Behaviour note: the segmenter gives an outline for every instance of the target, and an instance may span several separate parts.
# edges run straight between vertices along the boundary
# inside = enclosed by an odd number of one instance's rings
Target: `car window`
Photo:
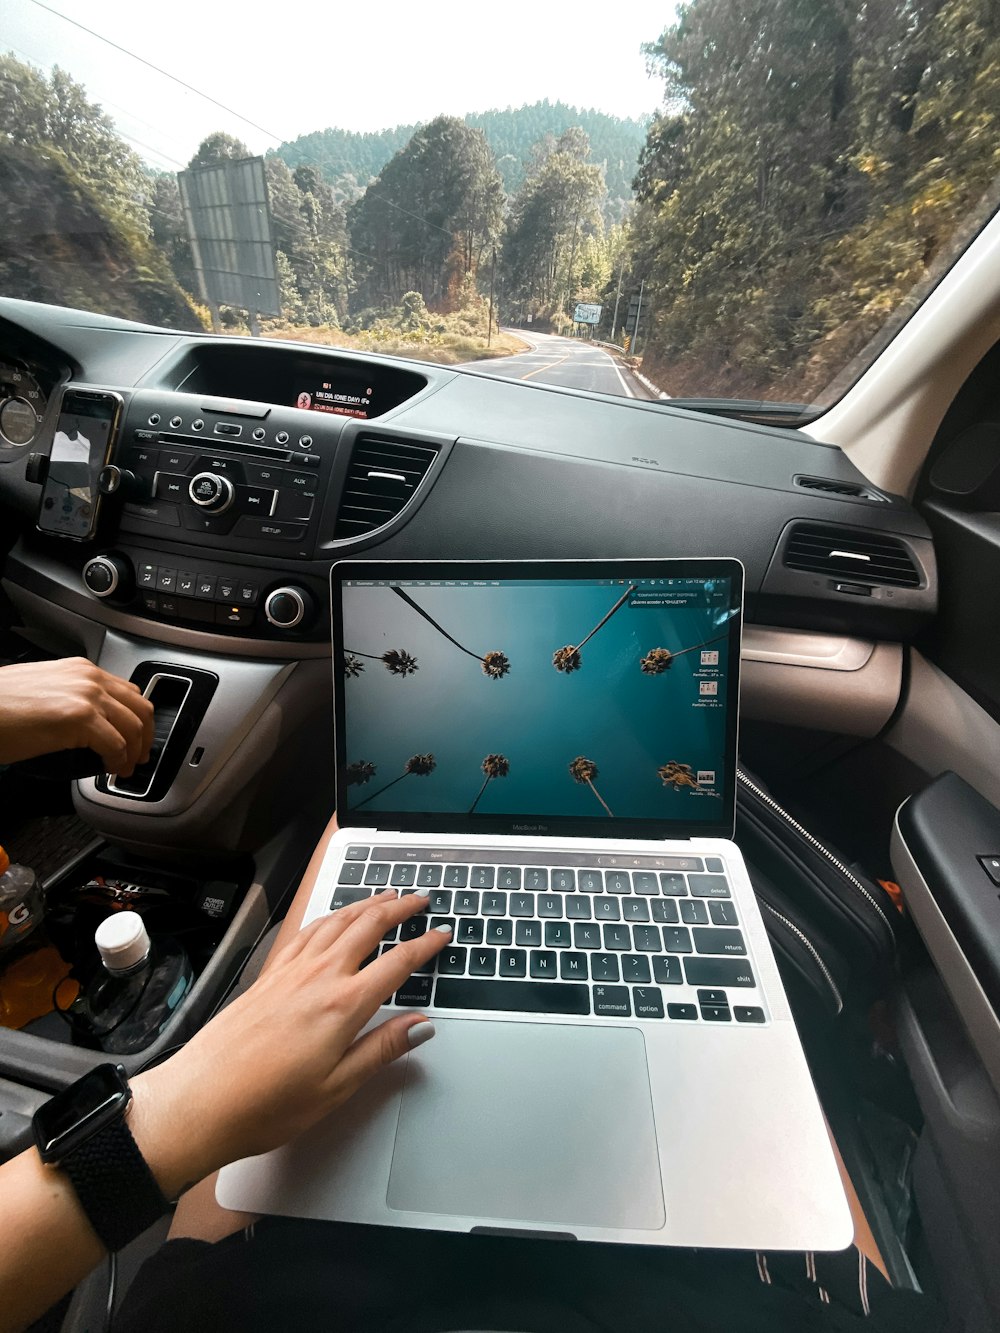
[[[167,26],[149,9],[103,0],[77,12],[33,0],[7,0],[0,32],[0,283],[4,293],[182,329],[282,338],[478,367],[517,379],[799,420],[837,399],[950,265],[997,206],[1000,33],[992,0],[888,0],[874,4],[802,5],[799,0],[692,0],[679,7],[645,2],[568,22],[565,5],[534,6],[531,26],[491,24],[488,39],[461,7],[384,4],[349,14],[302,0],[286,0],[281,25],[235,22],[230,14],[178,0]]]

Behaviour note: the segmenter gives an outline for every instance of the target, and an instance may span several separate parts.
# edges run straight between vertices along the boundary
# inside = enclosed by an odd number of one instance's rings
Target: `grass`
[[[529,350],[527,344],[507,333],[494,334],[489,348],[485,336],[477,337],[456,333],[382,331],[377,329],[348,333],[336,328],[293,324],[282,321],[269,321],[261,327],[263,337],[398,356],[450,365],[508,356]]]

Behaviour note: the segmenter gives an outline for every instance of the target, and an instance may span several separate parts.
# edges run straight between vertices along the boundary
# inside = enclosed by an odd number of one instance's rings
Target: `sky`
[[[549,99],[629,118],[651,114],[659,104],[661,83],[647,74],[641,43],[655,40],[674,15],[671,0],[633,0],[627,7],[593,0],[514,0],[503,8],[478,7],[465,0],[376,0],[359,5],[337,0],[282,0],[272,9],[259,3],[243,6],[211,0],[170,0],[162,6],[133,0],[4,0],[0,6],[0,48],[47,71],[56,63],[82,83],[147,163],[167,170],[184,166],[207,133],[221,129],[242,139],[253,152],[263,152],[297,136],[327,127],[371,131],[428,120],[441,113],[458,115]],[[139,62],[135,55],[173,76],[174,80]],[[101,35],[93,37],[62,15]]]

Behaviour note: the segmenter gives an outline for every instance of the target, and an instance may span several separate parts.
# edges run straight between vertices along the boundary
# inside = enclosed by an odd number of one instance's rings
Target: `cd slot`
[[[204,453],[230,453],[238,456],[244,453],[251,453],[256,457],[286,463],[292,461],[292,451],[258,444],[250,440],[226,441],[212,437],[208,439],[203,437],[163,432],[156,437],[159,446],[177,443],[188,447],[197,448]]]

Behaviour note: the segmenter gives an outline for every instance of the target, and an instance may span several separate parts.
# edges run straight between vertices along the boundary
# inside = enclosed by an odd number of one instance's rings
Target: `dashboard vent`
[[[885,497],[863,485],[844,480],[838,480],[801,475],[797,475],[794,479],[796,484],[803,488],[836,495],[876,502],[885,502]]]
[[[347,539],[365,534],[383,526],[399,514],[411,499],[437,455],[437,448],[396,440],[360,438],[355,446],[345,482],[334,537],[338,539]]]
[[[921,586],[921,577],[912,555],[902,541],[889,535],[865,530],[812,524],[798,524],[792,529],[785,546],[784,563],[787,567],[812,573],[848,578],[859,582],[909,588]]]

